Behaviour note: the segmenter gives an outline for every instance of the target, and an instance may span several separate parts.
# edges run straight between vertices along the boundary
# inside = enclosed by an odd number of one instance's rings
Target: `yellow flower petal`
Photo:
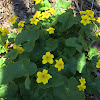
[[[44,68],[43,73],[47,74],[48,72],[49,71],[45,69]]]

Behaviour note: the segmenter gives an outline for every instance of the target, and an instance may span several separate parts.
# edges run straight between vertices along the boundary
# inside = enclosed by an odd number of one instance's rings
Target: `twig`
[[[81,10],[82,12],[82,8],[84,3],[83,2],[85,1],[81,0]]]
[[[78,6],[78,2],[79,1],[75,0],[75,3],[79,11],[80,11],[79,4]]]
[[[99,4],[98,6],[94,1],[93,6],[94,4],[95,8],[97,8],[97,10],[100,10]],[[86,0],[90,3],[91,3],[91,0]]]
[[[92,10],[94,2],[94,0],[92,2],[91,10]]]

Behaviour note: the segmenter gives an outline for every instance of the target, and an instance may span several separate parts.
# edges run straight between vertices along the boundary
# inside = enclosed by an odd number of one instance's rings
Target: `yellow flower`
[[[8,28],[3,27],[5,28],[2,30],[2,36],[3,36],[9,33]]]
[[[100,59],[99,59],[96,65],[96,68],[100,68]]]
[[[39,4],[41,1],[41,4],[43,4],[43,0],[33,0],[35,1],[35,5]]]
[[[63,63],[62,58],[58,59],[60,60],[56,60],[55,68],[58,68],[58,71],[61,71],[61,69],[64,69],[64,61]]]
[[[96,37],[100,36],[98,35],[100,34],[95,34]]]
[[[80,82],[83,86],[86,82],[85,79],[81,77],[81,79],[79,79]]]
[[[47,11],[51,13],[51,14],[55,14],[56,10],[55,12],[54,8],[51,8]]]
[[[49,34],[54,34],[54,30],[56,30],[52,27],[48,27],[50,28],[46,30],[49,31]]]
[[[48,62],[51,64],[53,64],[53,61],[54,55],[49,52],[46,52],[45,56],[44,54],[42,58],[43,59],[42,62],[42,64],[46,64]]]
[[[22,31],[23,28],[19,28],[16,30],[21,31]]]
[[[87,15],[93,18],[94,16],[94,12],[91,10],[86,10],[86,15]]]
[[[90,20],[95,20],[93,21],[97,20],[94,18],[90,18]]]
[[[12,25],[13,24],[15,23],[17,18],[19,18],[17,16],[13,16],[10,20],[9,18],[9,23],[10,21]]]
[[[47,19],[52,15],[47,11],[43,12],[42,13],[43,16],[42,17]]]
[[[98,17],[96,21],[99,23],[100,23],[100,17]]]
[[[23,45],[18,45],[14,44],[13,47],[13,49],[17,49],[18,50],[18,54],[22,54],[24,50],[21,46]]]
[[[18,26],[24,27],[24,25],[25,21],[20,21],[18,24]]]
[[[37,22],[39,22],[39,20],[35,18],[31,18],[30,20],[31,22],[29,23],[37,25]]]
[[[82,15],[81,18],[82,18],[81,23],[83,23],[84,26],[90,23],[91,23],[90,18],[90,17],[86,15]]]
[[[33,18],[39,18],[41,15],[41,11],[36,11],[35,16],[34,14]]]
[[[45,3],[43,1],[43,0],[41,0],[41,4]]]
[[[13,49],[17,49],[17,48],[22,46],[23,45],[18,45],[14,44],[13,47]]]
[[[37,19],[42,20],[44,21],[43,17],[41,16]]]
[[[100,36],[100,33],[97,34]]]
[[[0,32],[2,32],[2,28],[0,28]]]
[[[21,47],[17,47],[18,53],[18,54],[22,54],[24,51],[25,50]]]
[[[49,74],[47,74],[48,72],[49,71],[45,69],[44,68],[42,72],[37,72],[37,77],[39,78],[36,79],[37,83],[43,83],[45,85],[47,82],[48,84],[48,80],[53,77]]]
[[[79,89],[79,91],[84,91],[85,88],[86,90],[86,85],[83,85],[81,84],[77,86]]]
[[[7,42],[5,45],[7,49],[9,44]]]
[[[80,15],[86,14],[86,11],[80,11],[80,13],[79,11]]]

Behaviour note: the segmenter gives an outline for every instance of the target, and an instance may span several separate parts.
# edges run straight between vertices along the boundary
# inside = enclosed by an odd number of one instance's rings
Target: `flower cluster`
[[[49,71],[45,69],[44,68],[42,72],[38,71],[40,72],[37,72],[37,77],[38,77],[36,81],[38,82],[36,83],[43,83],[45,86],[45,84],[48,83],[48,80],[53,77],[49,74],[47,74],[48,72]]]
[[[37,83],[43,83],[45,86],[45,84],[48,83],[48,80],[53,77],[49,74],[48,73],[47,75],[48,71],[49,70],[43,69],[43,72],[39,72],[41,71],[37,72],[37,81],[36,79]],[[45,56],[44,54],[42,58],[43,59],[42,62],[42,64],[44,64],[48,63],[53,64],[54,60],[53,62],[54,55],[49,52],[46,52]],[[56,63],[54,67],[59,69],[57,70],[60,71],[62,70],[60,69],[64,69],[64,61],[63,63],[62,58],[58,59],[60,60],[56,60]]]
[[[22,54],[24,51],[24,50],[21,46],[23,45],[18,45],[14,44],[13,47],[13,49],[17,49],[18,50],[18,54]]]
[[[80,11],[80,15],[82,15],[81,18],[82,18],[81,23],[83,23],[84,26],[91,23],[91,21],[95,21],[94,14],[95,13],[91,10],[87,10],[85,11]]]
[[[16,30],[21,31],[22,31],[23,27],[24,27],[25,21],[20,21],[18,24],[19,28]]]
[[[96,65],[96,68],[100,68],[100,59],[99,59]]]
[[[25,21],[20,21],[18,24],[18,29],[16,30],[21,31],[22,31],[23,27],[24,27]],[[9,18],[9,23],[10,21],[12,25],[13,24],[15,23],[17,18],[20,18],[16,16],[13,16],[10,20]]]
[[[48,63],[53,64],[53,61],[54,55],[49,52],[46,52],[45,56],[44,54],[42,58],[43,59],[42,62],[42,64],[44,64]],[[53,66],[56,68],[58,68],[58,71],[61,71],[61,69],[64,69],[64,61],[63,63],[62,58],[58,59],[60,60],[55,60],[56,62],[57,63]]]
[[[87,88],[86,87],[85,83],[86,83],[85,79],[81,77],[81,79],[79,79],[79,80],[81,84],[77,86],[79,89],[79,91],[85,91],[83,90]]]
[[[56,10],[55,12],[54,8],[49,8],[47,9],[43,12],[41,14],[41,11],[36,11],[35,15],[30,19],[30,24],[33,24],[38,25],[36,24],[40,21],[38,20],[44,21],[44,20],[49,18],[51,15],[55,14]]]

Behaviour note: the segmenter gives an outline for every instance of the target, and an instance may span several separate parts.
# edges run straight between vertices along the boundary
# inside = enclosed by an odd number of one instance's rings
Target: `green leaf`
[[[24,42],[32,40],[32,41],[36,41],[39,37],[39,31],[36,29],[31,29],[33,30],[28,31],[30,30],[22,31],[22,33],[18,34],[17,38],[16,36],[15,44],[18,45],[24,43]]]
[[[29,90],[30,90],[31,81],[30,80],[29,76],[27,76],[25,80],[25,88]]]
[[[44,5],[45,7],[49,7],[50,9],[51,5],[48,0],[44,0]]]
[[[24,76],[28,76],[33,74],[37,71],[37,67],[35,63],[31,62],[30,63],[30,59],[25,58],[17,62],[13,63],[8,63],[7,66],[4,67],[0,69],[0,84],[4,84],[2,83],[6,84],[13,80],[13,79],[18,78]]]
[[[31,58],[30,56],[31,61],[36,62],[39,60],[43,61],[42,60],[43,53],[44,55],[46,51],[44,48],[44,45],[40,43],[36,43],[34,48],[31,53]]]
[[[75,44],[77,44],[77,38],[73,37],[73,38],[66,39],[66,43],[65,41],[66,46],[71,47],[75,47]]]
[[[14,60],[17,56],[18,54],[17,49],[12,49],[11,51],[5,54],[5,58],[9,58],[10,60]]]
[[[57,48],[58,44],[58,40],[56,39],[49,38],[46,42],[46,47],[45,48],[46,50],[51,52],[52,51],[53,51]]]
[[[84,40],[83,34],[82,36],[79,32],[79,34],[80,34],[78,38],[78,42],[81,43],[84,48],[84,50],[86,50],[87,52],[88,48],[86,40]]]
[[[75,47],[77,51],[81,53],[82,51],[82,47],[83,49],[82,45],[78,44],[75,44]]]
[[[68,88],[72,89],[73,90],[78,90],[77,86],[78,84],[78,83],[75,77],[71,77],[68,81]],[[73,83],[74,83],[74,84],[73,85]]]
[[[79,55],[77,62],[77,71],[80,73],[82,73],[82,71],[84,67],[86,64],[86,58],[84,53],[83,53]]]
[[[96,79],[95,86],[99,93],[100,93],[100,86],[99,88],[100,82],[100,77],[96,77]]]
[[[8,39],[11,38],[13,38],[17,36],[17,33],[10,33],[8,37]]]
[[[56,4],[55,5],[55,10],[57,10],[61,8],[66,9],[70,6],[71,2],[69,1],[62,0],[58,0]]]
[[[8,41],[12,43],[14,43],[14,39],[17,35],[17,33],[10,33],[8,37]]]
[[[2,98],[6,96],[7,94],[7,88],[8,90],[7,85],[1,85],[0,88],[0,98]]]
[[[59,16],[59,20],[60,24],[59,29],[60,32],[63,32],[67,29],[71,28],[74,24],[74,18],[73,14],[69,12],[67,12],[63,13],[63,14]]]
[[[14,83],[16,82],[11,82],[8,87],[7,92],[7,96],[5,97],[9,100],[9,99],[12,100],[17,100],[15,99],[17,96],[18,88],[17,84]]]
[[[69,59],[67,65],[64,65],[64,71],[63,69],[60,73],[68,77],[68,78],[74,76],[76,73],[76,68],[77,70],[76,66],[77,66],[76,58],[73,57]]]
[[[33,40],[31,40],[27,42],[23,45],[24,50],[28,52],[31,52],[33,49],[35,45],[35,41]]]
[[[91,33],[93,30],[93,28],[94,30],[96,26],[93,24],[89,24],[85,26],[81,25],[83,26],[81,26],[83,31],[85,31],[86,36],[91,39],[95,41],[96,40],[96,36],[95,38]]]
[[[0,58],[0,68],[2,67],[4,66],[2,66],[5,60],[4,58]]]
[[[1,36],[1,40],[2,40],[1,44],[3,44],[1,45],[6,44],[7,36],[8,35],[3,35],[5,36]],[[2,43],[2,42],[3,42],[4,43]]]
[[[87,93],[92,94],[97,94],[99,92],[100,94],[100,88],[98,86],[98,82],[96,83],[91,81],[91,83],[87,83],[86,87],[87,85],[86,89]],[[100,83],[99,82],[99,84],[100,84]]]
[[[66,39],[66,43],[65,41],[66,46],[71,47],[75,47],[78,52],[82,52],[82,46],[77,42],[77,38],[73,37],[74,38],[70,38]]]
[[[87,59],[91,60],[93,56],[96,56],[97,54],[97,48],[90,48],[89,53],[88,51],[89,58]]]

